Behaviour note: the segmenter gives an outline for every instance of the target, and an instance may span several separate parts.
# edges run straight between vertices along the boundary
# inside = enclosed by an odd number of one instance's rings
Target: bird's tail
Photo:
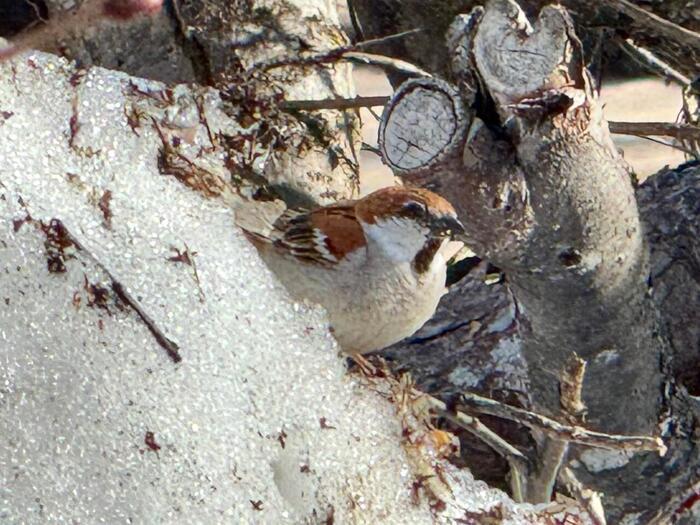
[[[234,209],[236,225],[242,230],[245,235],[254,245],[258,246],[272,242],[276,237],[275,233],[277,229],[275,226],[276,221],[285,213],[286,207],[285,203],[279,199],[272,201],[245,201],[238,204]]]

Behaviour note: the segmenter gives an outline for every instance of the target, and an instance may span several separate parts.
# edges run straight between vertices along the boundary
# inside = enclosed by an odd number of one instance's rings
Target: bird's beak
[[[430,227],[433,234],[440,237],[450,237],[452,238],[463,235],[465,232],[464,227],[460,221],[455,217],[449,215],[445,215],[433,221]]]

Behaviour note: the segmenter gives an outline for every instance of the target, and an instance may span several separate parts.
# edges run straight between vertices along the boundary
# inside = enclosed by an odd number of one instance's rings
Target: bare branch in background
[[[690,85],[690,79],[673,68],[668,64],[643,47],[637,46],[630,38],[621,43],[620,48],[634,60],[641,65],[664,78],[669,82],[673,82],[683,87]]]
[[[630,122],[608,121],[610,133],[616,134],[631,135],[646,138],[650,136],[668,136],[683,142],[700,143],[700,127],[688,124],[681,124],[662,122]],[[391,97],[387,96],[360,96],[350,99],[345,98],[331,99],[303,100],[287,100],[282,102],[280,106],[282,110],[290,110],[313,111],[328,109],[335,110],[345,110],[359,108],[368,108],[386,105]],[[661,142],[661,144],[681,150],[689,154],[693,154],[693,152],[678,145]]]
[[[350,99],[343,98],[333,99],[309,100],[288,100],[281,102],[280,107],[284,110],[290,110],[313,111],[326,109],[337,110],[342,110],[378,106],[382,106],[386,104],[391,97],[385,96],[377,96],[359,97],[360,96]]]
[[[343,58],[346,53],[355,52],[376,45],[384,44],[393,40],[400,39],[424,31],[422,28],[417,28],[382,37],[368,40],[367,40],[350,45],[338,47],[325,52],[306,56],[293,55],[265,62],[254,63],[248,70],[268,70],[286,66],[308,66],[321,64],[335,62]]]
[[[433,76],[431,74],[415,65],[400,59],[374,54],[358,52],[349,52],[342,55],[342,59],[355,63],[379,67],[385,70],[404,74],[410,77],[419,77],[428,78]]]
[[[682,47],[686,47],[689,53],[700,51],[700,34],[672,22],[632,3],[627,0],[604,0],[603,3],[632,19],[634,25],[636,30],[647,29],[649,34],[675,42]]]

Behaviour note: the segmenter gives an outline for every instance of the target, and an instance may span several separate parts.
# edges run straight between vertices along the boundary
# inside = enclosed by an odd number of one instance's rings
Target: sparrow
[[[285,210],[264,234],[241,228],[269,267],[294,298],[319,304],[326,309],[333,334],[343,351],[349,354],[362,354],[384,348],[413,334],[433,315],[440,299],[446,292],[446,257],[443,250],[451,237],[465,233],[453,207],[446,199],[424,189],[388,186],[357,200],[343,201],[309,211]]]

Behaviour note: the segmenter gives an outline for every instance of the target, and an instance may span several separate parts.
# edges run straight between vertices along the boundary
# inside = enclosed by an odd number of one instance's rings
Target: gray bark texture
[[[482,263],[455,286],[433,320],[408,342],[384,352],[402,369],[412,369],[419,383],[449,395],[466,388],[533,407],[553,417],[561,416],[561,371],[574,352],[588,363],[583,384],[585,426],[611,433],[661,435],[670,447],[665,457],[647,453],[619,459],[574,447],[567,459],[585,485],[603,493],[608,522],[644,523],[672,518],[695,488],[700,460],[694,445],[697,385],[699,280],[698,249],[700,168],[693,164],[659,173],[636,190],[628,169],[611,143],[573,21],[562,7],[545,7],[531,26],[513,1],[496,1],[457,18],[447,30],[446,55],[438,57],[433,43],[419,52],[421,36],[412,36],[401,59],[418,61],[430,72],[445,74],[460,93],[443,81],[421,80],[402,84],[385,110],[379,139],[387,162],[405,181],[432,188],[454,202],[467,229],[467,242],[476,253],[505,272],[505,284],[484,285]],[[370,11],[357,10],[362,27],[399,20],[380,3],[360,3]],[[499,354],[504,345],[520,350],[527,364],[528,378],[510,373]],[[410,2],[396,2],[397,12],[426,19]],[[500,334],[479,329],[493,319],[504,319]],[[538,439],[539,463],[548,463],[541,455],[552,448],[552,442]],[[441,121],[430,128],[430,115],[452,115],[452,122]],[[387,34],[409,28],[402,23],[382,26]],[[541,485],[525,491],[531,500],[542,496]],[[414,352],[419,344],[428,352]]]
[[[677,0],[607,0],[599,2],[591,2],[587,0],[564,0],[560,3],[569,9],[577,28],[577,32],[590,54],[594,53],[600,38],[609,61],[615,61],[616,69],[625,68],[638,71],[638,64],[630,63],[630,58],[620,53],[613,41],[632,37],[640,45],[646,47],[663,58],[680,71],[691,77],[697,74],[700,57],[700,5],[697,1]],[[372,38],[396,32],[422,27],[425,31],[400,41],[387,43],[380,49],[383,53],[408,60],[428,70],[444,75],[449,65],[443,37],[454,17],[486,2],[482,0],[443,0],[428,2],[417,0],[353,0],[349,2],[356,12],[363,38]],[[645,17],[630,16],[630,12],[619,9],[622,4],[631,4],[668,20],[678,27],[664,27]],[[524,0],[519,3],[528,16],[536,16],[540,9],[551,2],[544,0]]]

